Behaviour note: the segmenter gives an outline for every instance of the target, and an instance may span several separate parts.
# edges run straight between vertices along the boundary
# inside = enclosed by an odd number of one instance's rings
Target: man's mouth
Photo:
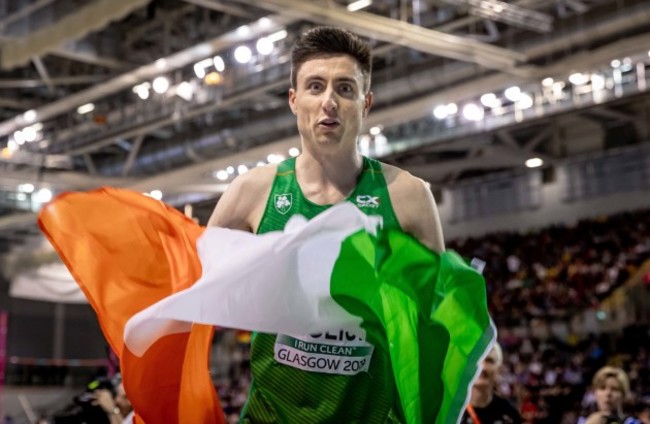
[[[319,126],[330,129],[338,128],[336,127],[340,126],[340,121],[337,119],[324,119],[320,121],[319,122]]]

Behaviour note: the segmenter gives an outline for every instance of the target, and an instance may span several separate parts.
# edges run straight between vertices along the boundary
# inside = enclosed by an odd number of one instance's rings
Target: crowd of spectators
[[[486,262],[485,274],[487,286],[490,312],[498,327],[527,326],[533,319],[552,320],[566,320],[577,312],[589,307],[593,307],[629,278],[641,264],[650,257],[650,210],[622,213],[603,218],[582,220],[575,225],[557,225],[525,234],[506,232],[493,233],[482,237],[461,239],[448,243],[448,248],[456,250],[463,256],[480,258]]]
[[[578,422],[578,417],[587,415],[595,409],[594,389],[591,385],[592,378],[598,369],[606,365],[612,365],[623,369],[629,377],[631,395],[626,401],[626,410],[630,413],[638,415],[644,405],[650,405],[650,327],[644,326],[628,327],[622,335],[611,335],[592,336],[574,344],[554,338],[543,340],[528,337],[522,338],[511,335],[500,339],[504,350],[504,358],[498,392],[518,406],[526,422],[540,424],[573,424]]]

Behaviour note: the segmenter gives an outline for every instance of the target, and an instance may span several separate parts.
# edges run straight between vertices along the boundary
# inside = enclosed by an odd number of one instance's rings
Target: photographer
[[[625,399],[629,397],[630,393],[630,389],[629,380],[626,374],[622,369],[609,366],[605,366],[598,371],[594,376],[592,384],[594,391],[598,410],[590,415],[583,424],[639,424],[640,422],[635,418],[627,416],[623,413],[623,404]]]
[[[125,393],[123,385],[120,382],[115,389],[115,396],[107,389],[99,389],[94,392],[95,399],[93,404],[101,407],[105,411],[110,423],[111,424],[124,424],[132,422],[132,407]]]

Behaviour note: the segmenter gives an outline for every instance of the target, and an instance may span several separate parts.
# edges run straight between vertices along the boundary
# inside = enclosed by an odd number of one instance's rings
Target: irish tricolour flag
[[[124,190],[103,189],[90,193],[67,193],[43,209],[39,222],[97,312],[106,337],[120,357],[125,387],[141,422],[221,423],[224,419],[206,367],[213,326],[277,334],[275,359],[290,366],[326,373],[350,374],[366,371],[375,349],[388,353],[397,389],[397,404],[406,423],[455,423],[462,412],[479,362],[495,336],[486,307],[485,280],[454,252],[433,253],[406,233],[381,229],[380,222],[347,203],[335,206],[310,221],[294,216],[284,231],[258,235],[220,228],[203,229],[161,202]],[[322,344],[304,336],[339,331],[352,342],[340,345]]]

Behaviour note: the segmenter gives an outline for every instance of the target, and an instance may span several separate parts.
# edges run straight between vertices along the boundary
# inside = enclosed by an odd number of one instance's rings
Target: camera
[[[623,424],[623,420],[619,417],[615,415],[612,415],[604,417],[603,422],[603,424]]]
[[[89,383],[84,392],[76,396],[73,403],[54,416],[54,424],[110,424],[109,418],[104,410],[98,405],[93,405],[96,390],[104,389],[109,390],[114,397],[115,393],[115,387],[111,380],[105,377],[99,377]]]

